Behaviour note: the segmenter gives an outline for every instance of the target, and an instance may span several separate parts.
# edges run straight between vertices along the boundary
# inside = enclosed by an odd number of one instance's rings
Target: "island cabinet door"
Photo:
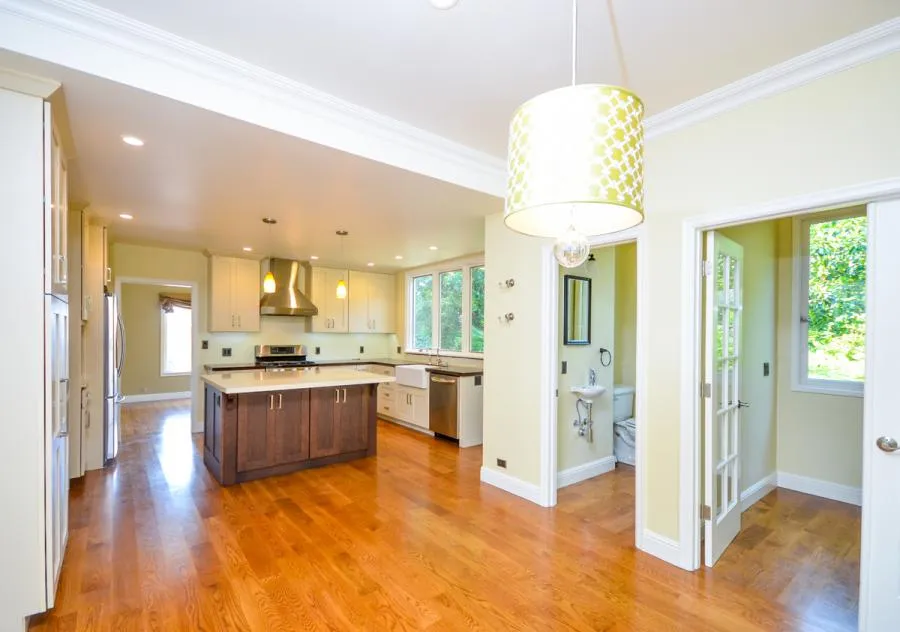
[[[292,390],[275,393],[274,428],[274,465],[293,463],[310,459],[309,390]]]
[[[368,386],[342,387],[340,403],[336,407],[335,417],[339,436],[339,447],[341,453],[354,452],[368,449],[368,408],[370,393],[372,389]]]
[[[310,443],[309,454],[312,459],[330,456],[340,453],[339,430],[336,418],[336,413],[342,398],[342,392],[340,388],[319,388],[309,390],[310,402],[309,406],[310,416]]]
[[[275,448],[275,418],[274,411],[277,395],[272,393],[245,393],[238,395],[237,436],[237,450],[236,461],[237,471],[241,472],[268,467],[273,464]]]

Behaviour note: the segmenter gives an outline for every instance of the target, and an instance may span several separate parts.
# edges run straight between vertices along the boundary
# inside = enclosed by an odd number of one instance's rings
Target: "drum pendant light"
[[[343,269],[342,271],[342,275],[336,287],[336,298],[342,300],[347,298],[347,286],[343,277]],[[344,239],[348,234],[348,232],[344,230],[339,230],[335,233],[340,237],[341,249],[341,260],[344,261]]]
[[[568,267],[580,266],[590,253],[586,236],[614,233],[643,222],[643,103],[636,95],[622,87],[599,84],[576,85],[577,55],[577,0],[573,0],[572,85],[542,94],[526,102],[514,113],[510,126],[507,191],[504,218],[507,228],[527,235],[558,238],[554,251],[559,264]],[[627,77],[611,0],[606,0],[624,83]]]
[[[263,292],[267,294],[272,294],[276,292],[276,283],[275,278],[272,272],[268,271],[265,275],[263,281]],[[267,217],[262,219],[263,223],[267,224],[269,228],[269,236],[270,248],[272,243],[271,235],[272,227],[278,222],[275,219]]]

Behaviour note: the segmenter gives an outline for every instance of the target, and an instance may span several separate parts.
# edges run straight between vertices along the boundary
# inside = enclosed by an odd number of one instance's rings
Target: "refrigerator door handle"
[[[117,329],[121,343],[119,347],[119,357],[117,358],[116,369],[117,377],[121,377],[123,369],[126,351],[126,341],[124,325],[120,315],[117,315]]]

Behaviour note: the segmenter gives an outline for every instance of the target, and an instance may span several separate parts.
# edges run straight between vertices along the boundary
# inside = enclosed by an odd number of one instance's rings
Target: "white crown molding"
[[[885,56],[900,51],[900,18],[894,18],[729,84],[645,119],[645,135],[648,139],[690,126],[742,106],[750,102],[790,90],[824,77]]]
[[[41,98],[42,99],[47,99],[62,85],[56,81],[19,72],[5,68],[0,68],[0,88],[2,88]]]
[[[340,99],[283,76],[82,0],[0,0],[0,41],[9,50],[108,79],[373,160],[500,197],[505,193],[505,164],[503,160]]]

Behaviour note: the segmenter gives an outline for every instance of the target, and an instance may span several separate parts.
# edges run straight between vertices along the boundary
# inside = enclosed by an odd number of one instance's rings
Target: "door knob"
[[[883,436],[876,439],[876,444],[878,448],[885,452],[890,453],[900,450],[900,445],[897,440],[891,437]]]

